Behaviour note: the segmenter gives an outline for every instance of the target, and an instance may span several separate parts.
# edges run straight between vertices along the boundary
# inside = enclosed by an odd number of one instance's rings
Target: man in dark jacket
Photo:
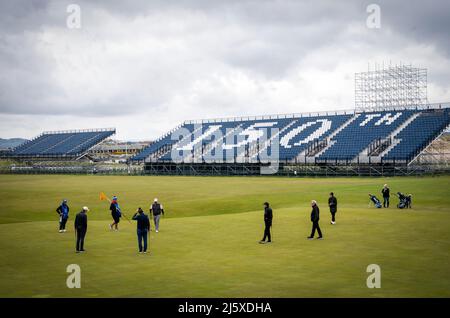
[[[333,192],[331,192],[328,200],[328,204],[330,209],[330,211],[332,218],[331,223],[332,225],[336,224],[335,215],[337,211],[337,198],[335,197]]]
[[[59,233],[67,232],[66,231],[65,227],[69,216],[69,208],[67,204],[67,200],[65,199],[64,199],[61,204],[56,210],[60,217],[59,220]]]
[[[269,206],[269,204],[270,203],[266,202],[264,204],[264,219],[265,227],[263,239],[258,243],[263,244],[265,244],[266,242],[266,238],[268,239],[266,243],[271,243],[271,236],[270,229],[272,225],[273,214],[272,210]]]
[[[383,207],[385,208],[389,208],[390,190],[387,184],[385,184],[381,192],[383,196],[384,201],[383,202]]]
[[[87,230],[87,217],[86,213],[89,211],[88,207],[83,207],[83,210],[77,214],[75,220],[74,225],[76,233],[76,253],[84,252],[84,240]]]
[[[118,232],[118,225],[120,221],[121,215],[121,210],[117,201],[117,197],[115,196],[113,196],[110,206],[111,215],[113,219],[113,223],[111,225],[110,223],[110,228],[112,231],[114,227],[116,232],[117,230]]]
[[[137,221],[137,233],[138,241],[139,253],[147,253],[147,241],[148,233],[150,229],[150,222],[148,216],[144,214],[144,211],[139,207],[137,211],[132,218],[132,219]],[[143,241],[143,246],[142,244]]]
[[[155,232],[158,233],[159,231],[159,223],[161,215],[162,213],[164,216],[164,211],[163,206],[159,203],[157,198],[155,198],[153,203],[151,207],[150,208],[150,214],[153,214],[153,218],[155,225]]]
[[[311,204],[312,208],[311,217],[311,222],[313,223],[312,227],[312,231],[310,236],[306,238],[312,240],[314,237],[316,229],[317,229],[319,235],[318,239],[323,239],[321,230],[319,226],[319,207],[317,206],[317,202],[314,200],[312,200]]]

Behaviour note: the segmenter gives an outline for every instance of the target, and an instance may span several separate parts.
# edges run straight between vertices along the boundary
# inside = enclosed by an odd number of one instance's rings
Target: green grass
[[[294,178],[256,177],[178,177],[48,176],[0,175],[0,191],[2,198],[0,213],[0,297],[303,297],[450,297],[450,177],[401,178]],[[120,232],[110,232],[107,227],[110,217],[107,204],[98,199],[99,191],[118,196],[123,210],[129,215],[140,205],[146,210],[154,197],[159,197],[167,213],[161,224],[161,233],[151,232],[150,255],[137,255],[135,225],[122,220]],[[383,183],[388,183],[392,190],[414,194],[412,210],[396,210],[395,205],[398,200],[393,197],[391,210],[368,208],[367,193],[372,192],[378,194]],[[74,254],[73,216],[84,204],[90,207],[88,232],[86,240],[87,254]],[[318,200],[321,211],[321,226],[325,237],[323,241],[306,241],[311,225],[309,219],[311,198]],[[263,233],[262,202],[268,200],[274,208],[273,245],[257,244]],[[62,198],[68,198],[71,211],[67,234],[58,234],[56,208]],[[67,289],[66,284],[66,266],[73,263],[80,264],[82,273],[82,289]],[[382,289],[367,289],[366,284],[366,266],[373,263],[381,265]],[[330,225],[326,202],[329,191],[334,191],[339,199],[338,225]]]

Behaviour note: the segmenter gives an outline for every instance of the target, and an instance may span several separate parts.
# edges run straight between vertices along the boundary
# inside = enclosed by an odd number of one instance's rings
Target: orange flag
[[[101,201],[106,200],[109,198],[102,192],[100,192],[100,197],[99,195],[100,200],[103,200]]]

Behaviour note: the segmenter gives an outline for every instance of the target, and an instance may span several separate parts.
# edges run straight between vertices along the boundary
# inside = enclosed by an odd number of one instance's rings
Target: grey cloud
[[[421,43],[433,45],[450,57],[450,41],[448,41],[448,30],[450,30],[450,2],[446,0],[439,0],[423,1],[417,0],[405,1],[392,1],[385,0],[378,1],[381,7],[382,17],[382,25],[390,28],[395,32],[399,33],[406,37]]]
[[[450,44],[446,31],[450,29],[450,4],[446,1],[294,1],[152,1],[140,0],[125,2],[117,0],[101,1],[4,1],[0,2],[0,114],[61,115],[102,118],[106,114],[110,116],[139,116],[143,113],[164,116],[167,123],[174,119],[246,114],[256,114],[260,111],[271,113],[298,111],[294,104],[305,100],[310,105],[327,104],[329,109],[346,104],[351,108],[350,93],[331,92],[324,95],[320,87],[327,76],[338,81],[337,87],[347,87],[353,72],[366,67],[365,63],[394,58],[405,62],[426,61],[431,73],[429,77],[432,84],[443,92],[448,85]],[[71,3],[80,4],[82,11],[82,30],[68,30],[65,24],[66,6]],[[375,2],[381,6],[382,29],[370,30],[365,27],[367,5]],[[436,52],[417,49],[423,45],[433,47]],[[339,69],[340,65],[350,65],[355,68]],[[405,53],[409,46],[415,55]]]

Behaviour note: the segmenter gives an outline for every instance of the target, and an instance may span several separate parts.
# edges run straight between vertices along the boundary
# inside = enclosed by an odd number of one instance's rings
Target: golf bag
[[[397,204],[397,208],[402,209],[407,208],[411,208],[411,195],[406,195],[400,192],[398,192],[397,195],[399,199],[399,203]]]
[[[380,201],[376,196],[372,195],[370,198],[370,199],[374,204],[376,208],[382,208],[382,205]]]

